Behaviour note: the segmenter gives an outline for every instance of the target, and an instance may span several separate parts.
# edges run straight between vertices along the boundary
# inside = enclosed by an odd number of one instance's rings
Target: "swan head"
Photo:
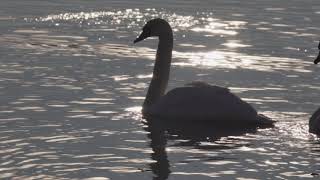
[[[318,50],[319,48],[319,53],[317,57],[314,61],[314,64],[316,64],[320,62],[320,43],[319,41]]]
[[[153,19],[147,22],[142,29],[142,33],[134,40],[134,44],[135,43],[139,42],[149,37],[159,37],[171,35],[172,37],[172,30],[168,22],[163,19],[157,18],[155,19]]]

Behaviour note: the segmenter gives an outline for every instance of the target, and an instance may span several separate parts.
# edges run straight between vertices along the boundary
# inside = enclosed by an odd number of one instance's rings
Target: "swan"
[[[312,133],[319,135],[320,135],[320,107],[311,117],[309,120],[309,132]],[[319,40],[318,50],[319,48],[319,53],[317,57],[314,61],[314,64],[318,64],[316,63],[320,62],[320,42]]]
[[[229,126],[233,125],[240,126],[254,126],[271,125],[276,122],[262,115],[258,115],[256,110],[252,106],[245,102],[235,95],[230,92],[227,88],[212,85],[202,82],[196,82],[190,83],[183,87],[179,87],[165,93],[169,78],[172,55],[173,43],[173,32],[168,22],[162,19],[158,18],[148,21],[143,27],[142,32],[134,41],[135,44],[149,37],[158,37],[159,41],[156,56],[153,74],[142,108],[142,114],[145,119],[150,119],[155,118],[167,120],[181,121],[186,122],[202,121],[213,123],[219,125],[224,125]]]
[[[317,57],[314,61],[314,64],[316,64],[320,62],[320,42],[319,40],[318,50],[319,48],[319,53]]]

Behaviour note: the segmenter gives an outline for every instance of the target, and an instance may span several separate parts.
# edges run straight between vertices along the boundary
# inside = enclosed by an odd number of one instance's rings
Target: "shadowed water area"
[[[320,0],[300,1],[296,0],[274,1],[205,1],[110,1],[94,0],[90,1],[76,0],[72,1],[2,0],[0,10],[0,179],[137,179],[210,179],[214,178],[229,179],[282,179],[319,178],[320,168],[320,141],[308,132],[308,119],[315,110],[320,107],[320,67],[312,63],[318,52],[317,46],[320,35]],[[228,88],[237,95],[254,106],[259,112],[278,121],[274,128],[239,131],[222,131],[210,125],[186,124],[183,128],[178,124],[167,124],[157,121],[146,122],[142,119],[140,111],[150,80],[158,41],[151,38],[135,45],[133,41],[147,21],[158,17],[166,19],[174,29],[174,49],[168,90],[198,80]]]

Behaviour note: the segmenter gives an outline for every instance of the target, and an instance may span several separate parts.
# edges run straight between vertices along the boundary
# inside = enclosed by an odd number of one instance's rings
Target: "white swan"
[[[136,43],[150,37],[155,36],[159,38],[159,42],[156,57],[152,78],[143,106],[142,112],[145,118],[157,118],[184,121],[202,120],[221,125],[239,125],[249,126],[271,125],[275,122],[270,119],[258,114],[254,108],[233,94],[226,88],[215,86],[200,82],[191,83],[184,87],[176,88],[165,94],[165,91],[168,83],[171,61],[173,45],[173,34],[170,26],[164,19],[154,19],[147,22],[147,24],[143,27],[143,31],[133,43]]]
[[[312,133],[320,135],[320,107],[311,117],[309,120],[309,132]],[[314,64],[318,64],[316,63],[320,62],[320,42],[319,40],[318,50],[319,48],[319,53],[317,57],[314,61]]]

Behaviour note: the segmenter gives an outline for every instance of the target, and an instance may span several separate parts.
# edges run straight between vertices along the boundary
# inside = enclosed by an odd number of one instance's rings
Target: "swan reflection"
[[[151,159],[156,162],[150,163],[150,167],[155,176],[154,179],[167,179],[171,172],[170,167],[172,166],[168,157],[171,151],[178,151],[174,147],[186,146],[201,150],[218,150],[242,148],[245,145],[241,142],[236,142],[238,136],[240,140],[241,137],[249,133],[252,134],[257,132],[257,127],[246,128],[233,127],[235,128],[213,126],[207,123],[195,122],[187,122],[182,124],[178,122],[168,121],[161,119],[146,119],[144,122],[146,131],[149,132],[148,136],[150,139],[150,146],[152,150]],[[227,163],[229,157],[221,156],[216,157],[208,157],[207,160],[209,164],[222,163]],[[185,163],[191,162],[197,159],[190,159],[186,158]],[[222,140],[223,138],[227,138],[230,137],[230,143],[227,139]],[[168,145],[168,141],[175,142],[172,144]],[[230,163],[237,163],[231,159]]]

